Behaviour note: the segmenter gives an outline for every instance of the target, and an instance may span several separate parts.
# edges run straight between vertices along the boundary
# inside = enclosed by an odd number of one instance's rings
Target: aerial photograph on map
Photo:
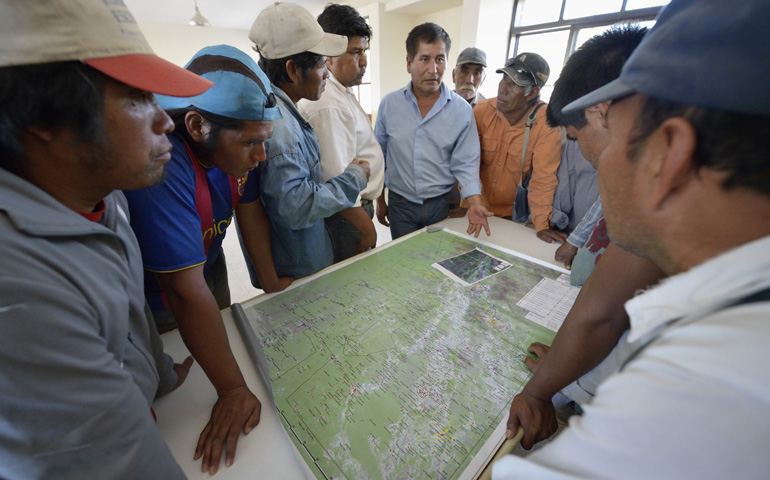
[[[478,248],[475,248],[468,252],[434,263],[433,266],[446,274],[452,278],[467,286],[488,278],[509,268],[511,264],[501,259],[497,258]]]
[[[445,231],[421,233],[376,249],[368,255],[280,293],[261,297],[243,305],[248,324],[257,339],[251,347],[264,351],[275,402],[287,432],[315,476],[322,479],[461,479],[468,465],[506,415],[512,397],[531,376],[522,359],[533,340],[550,344],[555,333],[525,318],[527,311],[515,304],[543,278],[557,279],[559,271]],[[456,282],[433,266],[449,259],[448,268],[464,278],[467,285]]]

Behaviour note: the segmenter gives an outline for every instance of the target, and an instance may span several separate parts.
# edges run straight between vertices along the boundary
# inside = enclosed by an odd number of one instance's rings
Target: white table
[[[234,464],[228,468],[222,463],[216,476],[218,480],[259,478],[280,479],[304,479],[304,470],[293,453],[294,448],[279,419],[275,408],[267,403],[268,396],[228,309],[222,312],[231,347],[249,387],[263,403],[260,424],[247,436],[240,436]],[[158,418],[158,428],[184,472],[190,478],[210,478],[208,474],[200,473],[201,462],[192,460],[198,437],[209,418],[211,408],[217,399],[216,392],[197,363],[191,368],[188,378],[180,388],[155,402],[153,406]],[[483,231],[479,238],[509,249],[518,251],[560,267],[553,259],[558,244],[548,244],[538,239],[533,230],[513,222],[494,217],[489,219],[492,235],[488,238]],[[165,349],[179,363],[189,354],[178,333],[174,331],[163,336]],[[454,231],[465,233],[467,226],[467,217],[443,220],[438,225]]]

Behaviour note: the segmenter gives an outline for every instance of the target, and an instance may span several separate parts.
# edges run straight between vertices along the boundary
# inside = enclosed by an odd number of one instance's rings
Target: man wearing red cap
[[[0,177],[0,235],[5,249],[0,259],[0,413],[0,477],[6,479],[59,478],[185,478],[155,426],[150,405],[156,396],[170,391],[184,380],[192,360],[176,366],[165,353],[145,304],[139,247],[130,227],[126,201],[119,189],[138,189],[156,182],[163,174],[171,146],[166,136],[174,126],[151,92],[182,96],[199,95],[212,83],[155,56],[123,3],[86,0],[55,0],[43,2],[3,2],[0,6]]]

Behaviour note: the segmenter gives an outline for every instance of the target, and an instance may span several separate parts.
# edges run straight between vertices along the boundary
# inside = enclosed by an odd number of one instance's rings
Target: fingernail
[[[506,432],[505,437],[509,439],[513,437],[513,434],[511,430],[506,430]]]
[[[233,461],[228,459],[227,461],[226,459],[226,466],[229,467],[232,465]]]

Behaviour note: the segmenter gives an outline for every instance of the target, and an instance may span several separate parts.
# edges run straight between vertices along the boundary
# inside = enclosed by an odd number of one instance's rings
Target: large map
[[[354,479],[459,478],[508,411],[511,398],[530,377],[522,361],[528,345],[535,340],[550,344],[555,333],[524,318],[527,312],[515,304],[543,278],[558,278],[558,271],[444,231],[422,233],[378,249],[371,254],[286,291],[243,307],[259,344],[266,358],[276,406],[294,443],[317,478]],[[490,276],[465,287],[432,265],[440,261],[466,274],[478,260]],[[511,265],[503,269],[486,255],[469,254],[476,248]]]

